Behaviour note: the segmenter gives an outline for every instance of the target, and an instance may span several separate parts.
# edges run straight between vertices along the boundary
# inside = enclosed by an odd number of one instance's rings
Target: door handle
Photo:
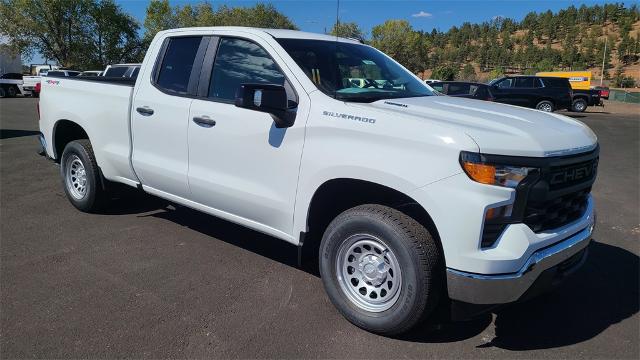
[[[147,107],[139,107],[135,109],[138,113],[144,116],[150,116],[154,114],[154,110]]]
[[[216,125],[216,121],[208,117],[204,116],[200,117],[193,117],[193,122],[194,122],[200,126],[209,128],[214,126]]]

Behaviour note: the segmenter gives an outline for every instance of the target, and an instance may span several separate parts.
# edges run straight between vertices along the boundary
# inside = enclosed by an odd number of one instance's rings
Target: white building
[[[10,50],[8,46],[4,44],[0,44],[0,74],[9,73],[22,73],[22,63],[21,58],[19,53],[16,53]]]

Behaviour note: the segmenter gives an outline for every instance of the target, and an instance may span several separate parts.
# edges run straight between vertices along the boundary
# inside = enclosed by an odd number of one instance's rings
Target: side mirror
[[[295,120],[295,109],[289,109],[288,104],[287,94],[284,86],[272,84],[241,84],[236,93],[235,106],[239,107],[271,114],[277,128],[282,128],[291,127]]]

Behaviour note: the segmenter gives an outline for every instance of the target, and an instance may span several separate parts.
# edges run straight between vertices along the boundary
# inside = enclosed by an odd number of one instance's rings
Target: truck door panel
[[[266,83],[283,85],[288,81],[278,66],[264,48],[251,41],[238,38],[224,37],[219,39],[212,71],[200,80],[200,91],[206,91],[207,97],[203,99],[195,99],[191,107],[188,125],[189,149],[189,183],[194,200],[205,205],[258,223],[289,234],[293,225],[293,211],[304,136],[304,120],[299,107],[296,121],[292,127],[277,129],[270,114],[234,106],[235,92],[241,83]],[[284,85],[291,91],[293,103],[297,98],[291,87]],[[211,50],[207,55],[207,62],[212,58]]]
[[[136,173],[144,185],[181,197],[189,197],[189,192],[187,175],[188,169],[188,146],[187,142],[189,117],[189,109],[193,100],[189,97],[192,70],[196,69],[198,74],[209,39],[199,36],[169,38],[165,40],[150,82],[148,78],[140,79],[140,87],[133,99],[131,112],[132,122],[133,153],[132,160]]]

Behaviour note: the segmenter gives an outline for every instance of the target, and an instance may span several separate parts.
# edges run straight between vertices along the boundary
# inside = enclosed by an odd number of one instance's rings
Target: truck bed
[[[53,138],[54,132],[53,124],[59,119],[65,119],[76,123],[92,135],[91,139],[95,154],[104,176],[108,179],[126,182],[136,179],[129,160],[131,152],[130,115],[131,101],[135,80],[120,78],[88,77],[43,77],[41,94],[47,94],[40,99],[41,128],[47,140]],[[47,144],[47,151],[52,157],[59,158],[61,149],[56,149],[55,144]]]

